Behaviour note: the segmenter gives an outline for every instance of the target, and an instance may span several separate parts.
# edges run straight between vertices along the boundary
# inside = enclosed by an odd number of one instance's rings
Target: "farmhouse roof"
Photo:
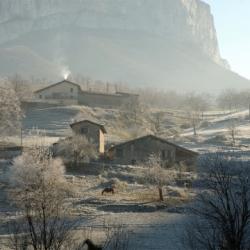
[[[57,83],[53,84],[38,90],[33,93],[38,93],[45,90],[61,84],[65,82],[66,82],[73,85],[78,87],[80,90],[81,88],[80,87],[81,86],[73,82],[66,80],[62,80],[64,81],[61,81]]]
[[[185,148],[170,142],[162,138],[158,137],[154,135],[147,135],[137,138],[112,146],[109,150],[112,150],[118,147],[122,147],[122,146],[131,144],[135,142],[143,140],[147,138],[153,138],[151,139],[157,140],[170,145],[180,150],[194,155],[198,155],[198,153],[196,152]]]
[[[89,120],[81,120],[83,121],[79,121],[71,124],[70,125],[71,128],[75,126],[76,125],[84,123],[89,123],[99,127],[102,131],[103,133],[107,133],[106,129],[105,129],[104,125],[100,124],[97,123]]]
[[[140,95],[135,93],[131,93],[118,91],[116,93],[117,95],[126,96],[138,96]]]
[[[98,91],[88,90],[81,90],[81,92],[82,94],[95,95],[109,96],[114,97],[131,96],[139,96],[138,94],[128,93],[119,92],[111,93],[107,93]]]

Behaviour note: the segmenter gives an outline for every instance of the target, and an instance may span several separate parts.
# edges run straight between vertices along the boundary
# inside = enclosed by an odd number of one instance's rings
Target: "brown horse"
[[[110,193],[114,194],[115,192],[114,193],[114,188],[112,187],[108,187],[110,188],[104,188],[102,192],[102,195],[104,195],[104,193]]]
[[[100,246],[95,245],[90,239],[86,239],[84,242],[83,247],[86,243],[88,247],[88,250],[100,250],[104,249]]]

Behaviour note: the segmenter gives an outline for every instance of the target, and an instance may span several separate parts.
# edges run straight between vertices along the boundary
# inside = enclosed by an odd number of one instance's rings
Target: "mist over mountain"
[[[249,81],[230,71],[227,62],[221,58],[212,15],[208,5],[199,0],[60,0],[2,0],[0,4],[0,75],[8,75],[18,73],[25,76],[31,76],[44,77],[53,80],[60,80],[65,69],[70,69],[73,75],[79,74],[106,81],[117,81],[139,86],[148,86],[187,90],[215,90],[225,88],[250,86]]]

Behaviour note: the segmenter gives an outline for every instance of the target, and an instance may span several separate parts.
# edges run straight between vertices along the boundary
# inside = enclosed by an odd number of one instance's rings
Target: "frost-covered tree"
[[[122,105],[121,112],[121,120],[124,120],[122,121],[132,123],[135,125],[140,125],[142,122],[143,118],[145,118],[145,114],[146,114],[144,105],[141,101],[141,100],[134,98],[135,99],[131,99],[130,102],[128,102]]]
[[[17,132],[17,129],[21,127],[21,122],[22,114],[20,102],[15,91],[13,87],[7,80],[1,79],[0,80],[0,135],[6,135],[8,134]]]
[[[217,106],[225,110],[229,110],[231,112],[239,110],[241,108],[249,108],[250,94],[249,89],[244,89],[246,90],[239,91],[235,89],[227,89],[223,91],[222,91],[218,97],[217,98]]]
[[[71,223],[65,219],[67,208],[65,204],[65,199],[70,193],[68,185],[64,177],[64,167],[60,159],[53,159],[49,149],[44,147],[35,147],[25,152],[19,157],[15,159],[9,173],[10,187],[9,195],[13,202],[22,212],[22,218],[20,223],[16,222],[16,226],[14,228],[19,230],[14,230],[15,240],[13,241],[15,244],[15,249],[19,249],[24,243],[32,249],[61,249],[61,248],[70,235]]]
[[[75,135],[72,137],[61,140],[56,144],[55,149],[55,154],[62,157],[63,158],[65,162],[70,162],[76,165],[77,165],[82,162],[89,162],[90,160],[94,160],[98,158],[98,154],[96,146],[92,143],[84,136],[79,135]]]
[[[163,187],[170,184],[174,182],[175,178],[175,174],[172,172],[168,170],[163,167],[161,158],[159,155],[153,154],[151,155],[150,155],[146,163],[145,180],[148,184],[151,184],[157,187],[160,201],[164,201],[163,192]]]
[[[31,100],[33,96],[33,92],[31,88],[31,83],[27,80],[23,79],[21,75],[17,74],[14,75],[8,78],[10,84],[16,93],[17,96],[20,101],[23,102]]]

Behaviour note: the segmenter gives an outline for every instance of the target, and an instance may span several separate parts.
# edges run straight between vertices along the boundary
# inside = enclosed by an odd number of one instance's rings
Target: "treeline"
[[[238,110],[244,108],[249,108],[250,102],[250,88],[241,90],[233,89],[227,89],[217,93],[200,93],[193,91],[182,93],[172,90],[166,90],[151,88],[135,88],[121,82],[112,82],[97,80],[79,75],[74,76],[76,77],[70,76],[69,80],[77,83],[81,86],[83,90],[90,91],[95,91],[107,93],[126,92],[138,93],[140,96],[141,102],[150,107],[183,110],[187,109],[187,105],[203,111],[217,109],[231,111]],[[12,76],[8,77],[8,81],[12,84],[21,101],[26,101],[30,99],[34,90],[53,84],[54,82],[45,78],[42,79],[33,77],[25,78],[17,74]]]
[[[227,89],[215,94],[207,93],[199,93],[194,91],[187,93],[179,93],[176,91],[165,91],[152,89],[148,88],[149,89],[141,89],[137,92],[139,92],[142,100],[146,103],[153,107],[185,110],[189,105],[199,107],[200,110],[209,110],[218,109],[222,110],[233,111],[245,108],[248,109],[250,104],[250,89],[236,90],[238,89]]]

